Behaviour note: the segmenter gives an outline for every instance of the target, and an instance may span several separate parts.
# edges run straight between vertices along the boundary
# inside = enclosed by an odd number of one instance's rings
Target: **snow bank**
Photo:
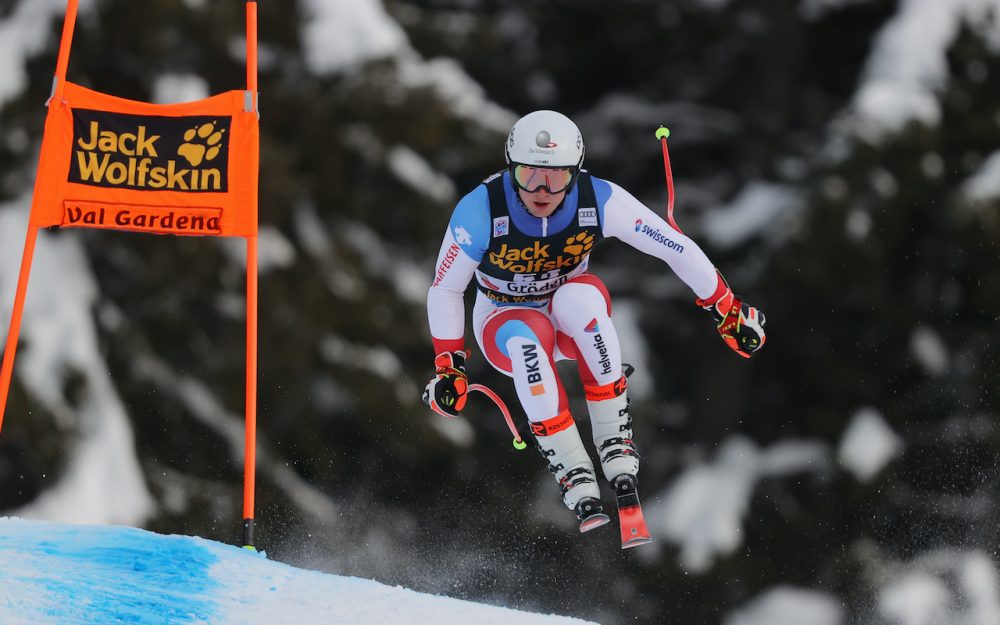
[[[536,614],[426,594],[362,579],[323,574],[280,564],[252,551],[193,537],[160,535],[129,527],[79,526],[1,518],[0,531],[0,621],[6,625],[96,625],[114,622],[142,625],[228,624],[261,625],[292,623],[299,625],[583,625],[587,622],[574,618]]]

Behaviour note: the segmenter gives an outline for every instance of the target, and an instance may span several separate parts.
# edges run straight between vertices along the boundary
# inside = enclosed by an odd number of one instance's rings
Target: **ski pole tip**
[[[670,137],[670,130],[666,127],[661,125],[656,131],[655,135],[657,139],[664,139]]]
[[[512,442],[513,447],[519,451],[525,449],[527,445],[523,439],[515,438]]]

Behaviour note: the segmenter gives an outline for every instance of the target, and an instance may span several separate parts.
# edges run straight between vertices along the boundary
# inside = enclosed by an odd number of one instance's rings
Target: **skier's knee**
[[[586,273],[569,280],[558,288],[553,296],[552,303],[554,311],[559,304],[574,306],[584,305],[598,309],[605,309],[607,316],[611,315],[611,298],[606,286],[596,275]]]
[[[550,320],[541,312],[528,309],[518,309],[508,314],[499,315],[487,323],[485,334],[493,340],[498,348],[503,351],[510,340],[519,337],[538,344],[547,352],[551,353],[555,343],[555,331]]]

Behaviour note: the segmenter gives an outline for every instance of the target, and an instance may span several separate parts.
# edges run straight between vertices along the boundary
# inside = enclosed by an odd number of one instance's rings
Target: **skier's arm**
[[[460,201],[456,207],[442,242],[437,259],[433,281],[427,296],[428,318],[435,354],[464,350],[465,316],[464,294],[488,246],[490,230],[488,201],[485,186],[481,185]]]
[[[675,230],[663,219],[618,185],[604,180],[594,179],[594,185],[598,198],[598,205],[603,207],[603,234],[608,237],[614,237],[645,253],[664,261],[692,290],[698,298],[710,298],[715,292],[720,281],[717,271],[707,256],[694,241],[682,233]]]
[[[436,356],[434,375],[425,387],[422,399],[433,411],[446,416],[457,416],[465,404],[469,385],[465,370],[465,362],[469,353],[465,348],[465,309],[464,294],[489,243],[489,211],[485,188],[480,186],[461,200],[455,210],[439,251],[433,280],[427,296],[428,319]]]
[[[594,180],[599,207],[603,207],[603,229],[605,236],[616,237],[641,251],[663,260],[697,294],[696,304],[711,313],[716,322],[718,332],[725,343],[741,356],[748,358],[763,346],[766,339],[764,328],[766,321],[764,314],[735,295],[723,277],[696,243],[684,234],[674,229],[663,219],[619,186],[607,181]]]
[[[464,350],[465,314],[464,294],[473,276],[478,263],[465,254],[450,229],[444,238],[437,260],[433,282],[427,294],[427,309],[429,323],[435,354]]]

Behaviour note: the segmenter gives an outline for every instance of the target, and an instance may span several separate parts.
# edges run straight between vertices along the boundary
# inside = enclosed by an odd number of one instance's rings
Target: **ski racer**
[[[483,355],[493,367],[510,376],[538,446],[558,484],[564,504],[578,516],[582,532],[606,523],[594,467],[568,404],[555,362],[572,358],[578,365],[590,418],[592,436],[603,474],[617,492],[634,488],[639,464],[619,341],[611,315],[611,302],[607,288],[589,269],[589,254],[601,239],[612,236],[666,263],[696,294],[696,304],[709,311],[724,342],[742,357],[750,357],[765,344],[765,315],[736,296],[698,245],[613,182],[598,178],[581,169],[586,148],[577,124],[559,112],[539,109],[514,123],[505,146],[507,168],[494,174],[461,199],[454,210],[438,256],[434,278],[426,301],[435,354],[435,372],[422,397],[437,414],[457,416],[466,403],[469,386],[465,366],[470,354],[465,345],[465,291],[474,276],[478,290],[472,316],[473,333]]]

